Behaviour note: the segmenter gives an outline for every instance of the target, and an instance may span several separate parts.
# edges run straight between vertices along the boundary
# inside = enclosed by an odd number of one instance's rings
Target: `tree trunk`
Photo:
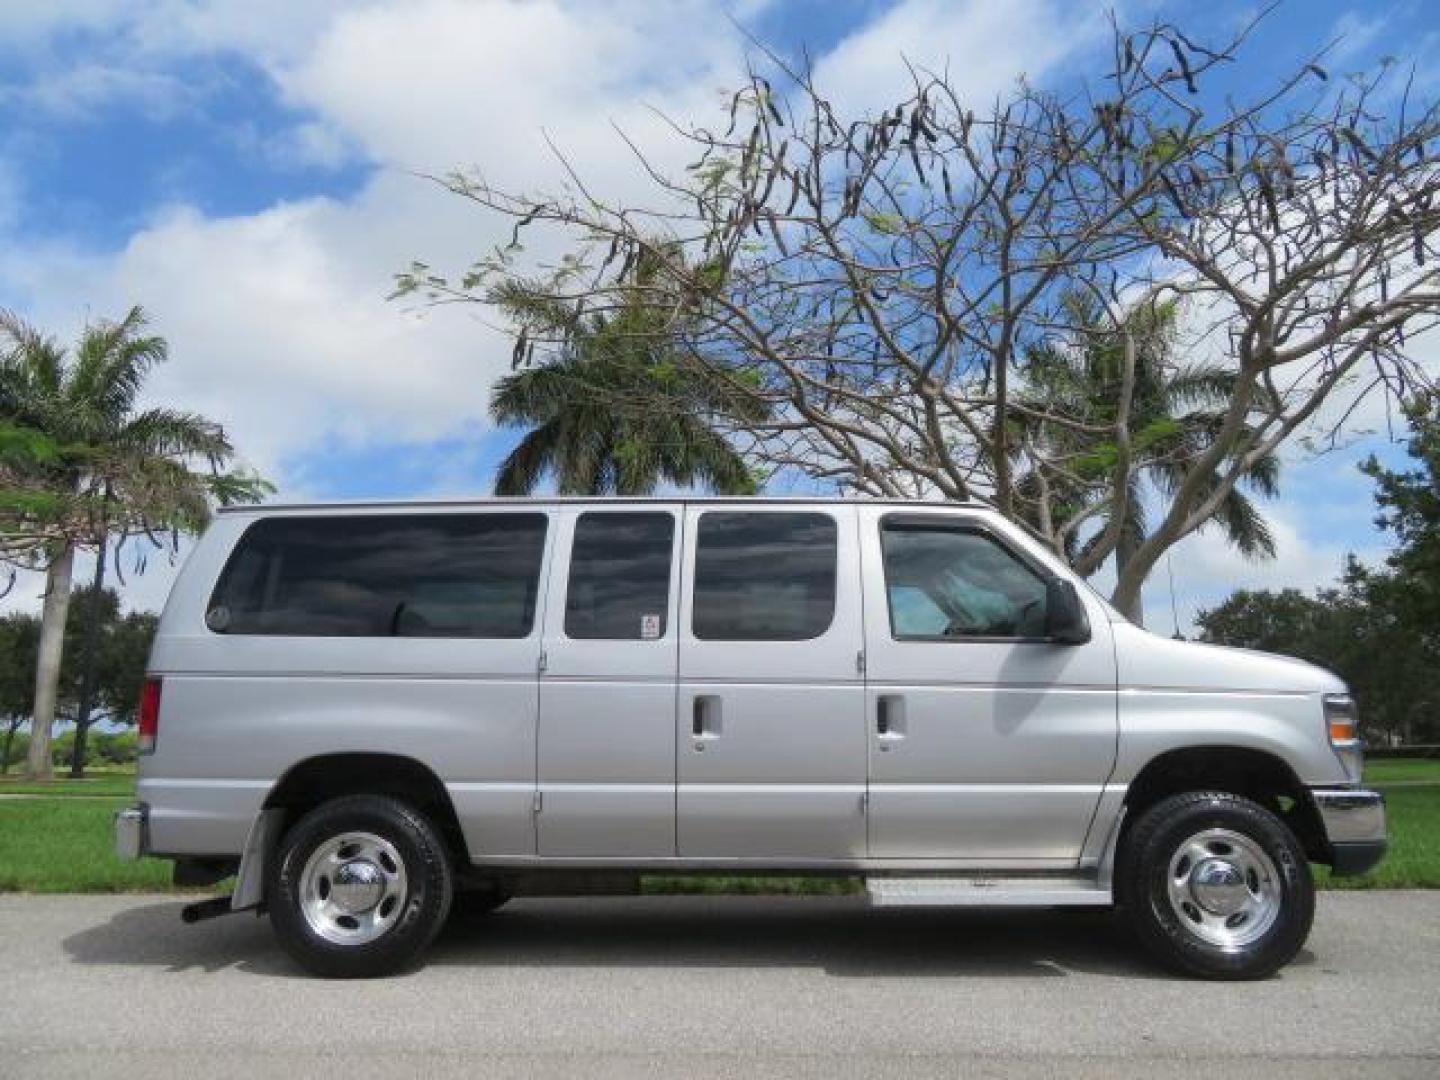
[[[7,728],[3,747],[0,751],[0,775],[7,774],[11,760],[11,754],[14,736],[22,721],[22,716],[12,716],[7,719]]]
[[[75,548],[67,542],[55,557],[47,571],[47,590],[43,606],[37,662],[32,731],[27,763],[27,775],[32,778],[48,779],[53,775],[50,754],[52,726],[57,709],[65,626],[68,613]]]
[[[82,682],[76,717],[76,725],[69,774],[72,779],[83,779],[87,737],[97,684],[99,621],[98,617],[92,617],[85,628],[82,649]],[[92,600],[93,614],[98,615],[105,573],[106,539],[103,535],[97,549],[93,585]]]
[[[1121,563],[1117,546],[1117,582],[1110,598],[1112,604],[1129,618],[1130,611],[1139,610],[1143,616],[1142,598],[1144,583],[1161,558],[1179,538],[1172,535],[1162,540],[1153,533],[1126,553],[1125,562]]]
[[[1131,622],[1138,626],[1144,626],[1143,576],[1122,594],[1121,583],[1127,583],[1127,569],[1138,546],[1138,539],[1130,529],[1122,531],[1117,543],[1116,550],[1117,587],[1111,601]]]

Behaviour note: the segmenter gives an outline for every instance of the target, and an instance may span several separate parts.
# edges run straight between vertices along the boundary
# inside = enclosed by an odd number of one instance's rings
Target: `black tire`
[[[1209,979],[1247,980],[1267,977],[1291,961],[1306,942],[1314,917],[1314,885],[1304,850],[1286,825],[1274,814],[1249,799],[1223,792],[1193,792],[1170,796],[1143,812],[1129,829],[1118,857],[1115,881],[1117,902],[1143,947],[1164,965],[1182,973]],[[1256,934],[1254,940],[1218,944],[1213,937],[1226,933],[1224,908],[1202,910],[1197,899],[1172,900],[1171,882],[1172,858],[1176,869],[1194,868],[1182,849],[1188,840],[1207,835],[1207,830],[1219,830],[1245,838],[1268,858],[1274,877],[1265,872],[1252,878],[1242,874],[1248,895],[1259,895],[1263,889],[1250,883],[1269,880],[1268,894],[1279,902],[1261,906],[1271,914],[1236,913],[1227,918],[1239,920],[1235,935]],[[1223,838],[1209,842],[1223,856],[1228,845]]]
[[[267,908],[278,939],[287,952],[309,972],[328,978],[363,978],[387,975],[409,968],[432,941],[448,917],[453,895],[453,871],[449,853],[439,832],[421,813],[395,798],[359,794],[328,801],[305,815],[286,832],[279,845],[267,886]],[[347,834],[369,834],[389,845],[403,863],[404,885],[392,923],[375,938],[358,944],[333,941],[322,935],[306,916],[301,897],[305,867],[315,851]]]

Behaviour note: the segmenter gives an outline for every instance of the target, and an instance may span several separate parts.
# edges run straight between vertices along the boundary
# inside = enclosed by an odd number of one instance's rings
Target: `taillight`
[[[139,754],[154,753],[158,733],[162,683],[161,678],[146,678],[143,684],[138,708],[137,745]]]

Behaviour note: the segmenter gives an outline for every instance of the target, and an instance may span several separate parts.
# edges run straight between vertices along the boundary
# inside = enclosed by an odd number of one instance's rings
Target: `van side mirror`
[[[1090,627],[1084,606],[1073,583],[1059,576],[1048,578],[1046,587],[1045,636],[1056,644],[1073,645],[1083,644],[1090,639]]]

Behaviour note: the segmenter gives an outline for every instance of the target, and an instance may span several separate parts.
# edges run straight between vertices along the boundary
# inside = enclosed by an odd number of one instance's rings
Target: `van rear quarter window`
[[[280,517],[258,520],[243,533],[216,586],[206,612],[206,624],[213,632],[233,635],[524,638],[533,627],[548,518],[543,514],[494,513]]]

